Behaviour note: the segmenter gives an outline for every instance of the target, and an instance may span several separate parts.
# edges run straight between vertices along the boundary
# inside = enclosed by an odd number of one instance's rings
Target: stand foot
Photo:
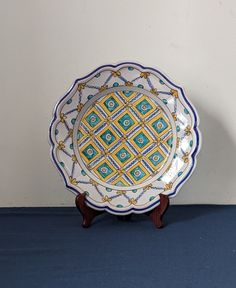
[[[164,227],[164,224],[162,220],[164,215],[166,212],[169,206],[169,198],[167,195],[161,194],[160,195],[160,204],[155,208],[151,211],[146,214],[150,216],[150,217],[154,223],[155,227],[160,229]]]
[[[90,227],[93,220],[96,216],[101,214],[105,211],[101,211],[95,210],[91,208],[87,205],[85,201],[86,199],[86,193],[82,193],[84,194],[79,194],[76,196],[75,203],[77,208],[83,216],[82,227],[86,228]]]

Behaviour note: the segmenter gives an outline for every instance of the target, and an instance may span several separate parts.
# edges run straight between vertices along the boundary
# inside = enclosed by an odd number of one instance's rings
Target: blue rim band
[[[190,177],[195,167],[196,161],[196,157],[199,151],[200,147],[200,134],[198,128],[198,117],[194,108],[190,103],[185,94],[182,88],[178,86],[172,82],[162,73],[158,70],[151,67],[145,67],[137,63],[133,62],[122,62],[114,66],[110,64],[108,65],[104,65],[100,66],[96,69],[87,75],[81,78],[76,79],[74,83],[67,93],[60,100],[56,105],[53,114],[53,118],[50,124],[49,131],[49,138],[51,146],[51,151],[50,149],[52,159],[55,165],[63,178],[65,185],[69,190],[73,190],[78,195],[78,191],[72,186],[68,184],[64,174],[62,170],[58,164],[55,158],[53,151],[55,146],[52,139],[51,134],[53,125],[56,120],[56,116],[58,108],[61,103],[70,93],[74,88],[76,84],[84,79],[89,77],[101,69],[106,68],[116,68],[122,65],[135,65],[143,69],[151,70],[159,74],[169,83],[173,86],[180,90],[184,99],[190,107],[192,112],[194,116],[194,124],[193,128],[196,134],[196,146],[194,150],[191,155],[192,161],[192,165],[188,172],[185,176],[178,184],[175,188],[173,192],[167,195],[172,197],[177,194],[178,190],[183,183]],[[110,211],[116,214],[125,214],[130,213],[133,211],[137,211],[141,213],[145,211],[151,210],[155,205],[156,207],[161,200],[158,200],[147,207],[139,209],[135,208],[131,208],[127,210],[119,212],[119,211],[113,209],[106,205],[102,206],[98,206],[92,203],[87,199],[85,200],[93,207],[99,210],[105,210]]]

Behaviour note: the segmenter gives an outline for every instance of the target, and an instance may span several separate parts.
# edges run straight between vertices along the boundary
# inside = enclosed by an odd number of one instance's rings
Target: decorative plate
[[[175,196],[182,184],[188,179],[196,164],[196,158],[200,145],[200,137],[198,129],[198,119],[196,111],[185,95],[183,89],[172,82],[163,74],[157,70],[134,63],[128,62],[115,65],[104,65],[83,78],[77,79],[66,95],[56,104],[50,129],[51,154],[53,161],[63,177],[66,187],[76,194],[86,192],[87,205],[98,210],[106,210],[114,214],[144,213],[159,205],[159,194],[162,193],[171,197]]]

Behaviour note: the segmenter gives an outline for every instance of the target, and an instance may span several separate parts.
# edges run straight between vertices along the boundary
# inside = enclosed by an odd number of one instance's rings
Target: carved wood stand
[[[94,210],[93,208],[89,207],[86,203],[86,195],[84,192],[83,194],[79,194],[76,196],[75,203],[77,208],[80,212],[83,218],[82,223],[83,228],[87,228],[91,226],[93,220],[96,216],[100,215],[106,211],[104,211]],[[167,210],[169,206],[169,197],[163,194],[160,194],[160,204],[152,210],[148,212],[144,213],[149,216],[153,222],[156,228],[164,228],[163,217]],[[132,214],[128,214],[128,215],[121,216],[117,216],[119,220],[123,221],[127,221],[131,219]]]

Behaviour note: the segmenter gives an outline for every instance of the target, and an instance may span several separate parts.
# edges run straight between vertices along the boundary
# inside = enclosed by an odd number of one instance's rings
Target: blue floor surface
[[[86,288],[94,287],[99,288],[153,288],[173,288],[177,287],[186,288],[236,288],[236,206],[193,206],[171,206],[165,216],[166,227],[158,231],[146,215],[135,215],[130,222],[118,221],[115,216],[105,214],[98,217],[91,228],[85,229],[80,227],[81,217],[75,208],[26,208],[0,209],[0,288],[32,288],[36,287],[45,288],[77,287]]]

